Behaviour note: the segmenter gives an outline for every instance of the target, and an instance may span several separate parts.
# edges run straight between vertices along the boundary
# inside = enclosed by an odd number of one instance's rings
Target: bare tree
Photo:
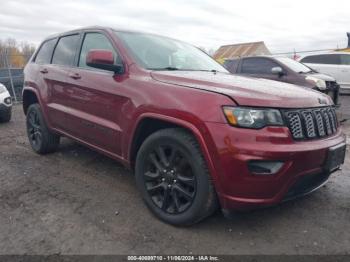
[[[34,45],[24,41],[19,43],[13,38],[9,38],[2,40],[0,38],[0,68],[4,68],[6,65],[5,56],[6,56],[9,67],[22,68],[24,67],[35,50],[35,46]]]

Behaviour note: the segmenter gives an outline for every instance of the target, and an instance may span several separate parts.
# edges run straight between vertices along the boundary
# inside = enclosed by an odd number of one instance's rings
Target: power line
[[[305,53],[319,52],[328,51],[336,51],[338,50],[333,48],[331,49],[323,49],[311,50],[295,51],[289,52],[277,53],[273,53],[273,55],[279,55],[290,54]]]

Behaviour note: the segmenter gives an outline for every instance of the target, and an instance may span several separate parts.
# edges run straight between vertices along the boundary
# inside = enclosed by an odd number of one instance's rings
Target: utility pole
[[[14,86],[12,76],[11,70],[9,65],[8,56],[8,51],[9,50],[5,49],[4,56],[5,64],[8,70],[8,72],[10,80],[11,87],[15,101],[16,102],[18,102],[17,99]]]

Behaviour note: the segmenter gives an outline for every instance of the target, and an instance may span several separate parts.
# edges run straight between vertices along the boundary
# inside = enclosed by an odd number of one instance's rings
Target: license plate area
[[[329,172],[332,172],[337,169],[343,164],[345,159],[346,146],[345,142],[340,144],[333,147],[329,148],[327,155],[327,156],[324,169]]]

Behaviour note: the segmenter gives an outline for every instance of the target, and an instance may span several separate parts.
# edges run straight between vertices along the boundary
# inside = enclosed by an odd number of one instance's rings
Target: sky
[[[38,45],[43,38],[52,34],[86,26],[96,25],[150,32],[168,36],[185,41],[197,46],[215,50],[221,45],[257,41],[264,41],[272,53],[299,51],[319,49],[340,48],[346,47],[347,43],[346,32],[350,32],[350,0],[317,1],[311,0],[267,0],[263,1],[255,0],[228,1],[224,0],[207,1],[203,0],[155,0],[147,1],[125,0],[70,0],[37,0],[33,1],[25,0],[2,0],[0,6],[0,40],[10,37],[20,41],[25,41]]]

